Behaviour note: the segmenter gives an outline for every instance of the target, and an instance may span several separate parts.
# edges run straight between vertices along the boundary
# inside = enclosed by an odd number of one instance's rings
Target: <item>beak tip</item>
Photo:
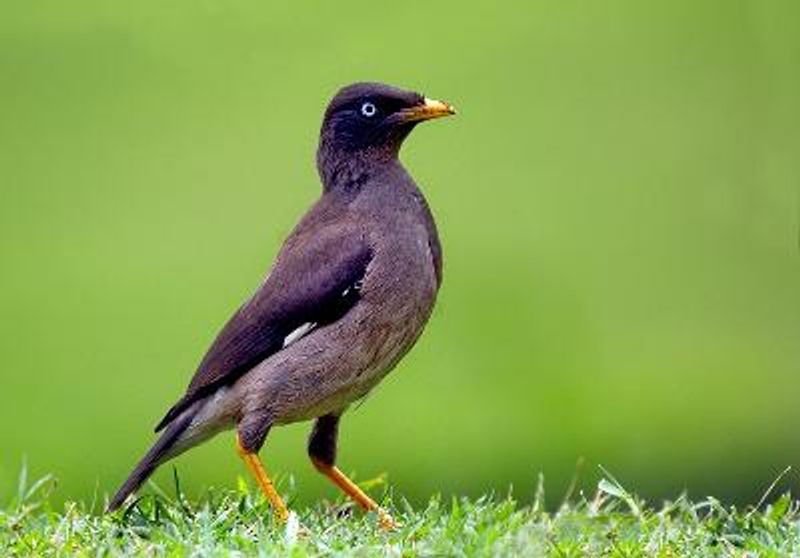
[[[412,107],[407,108],[400,111],[401,116],[405,122],[416,122],[434,119],[449,116],[456,114],[456,109],[449,103],[428,98],[424,98],[423,102]]]
[[[428,113],[429,114],[434,117],[454,115],[457,114],[455,107],[450,103],[425,97],[423,105]]]

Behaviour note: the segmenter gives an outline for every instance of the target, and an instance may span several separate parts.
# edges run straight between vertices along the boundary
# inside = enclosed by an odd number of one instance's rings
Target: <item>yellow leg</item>
[[[312,457],[312,462],[318,471],[327,477],[349,497],[359,505],[366,511],[375,511],[378,515],[380,526],[386,530],[391,530],[396,529],[397,525],[389,514],[384,510],[343,473],[335,466],[326,464],[319,460]]]
[[[242,446],[239,438],[237,434],[237,451],[247,467],[251,472],[263,493],[273,508],[276,519],[281,522],[285,522],[289,516],[288,510],[282,499],[276,490],[265,469],[259,457],[256,453],[247,452]]]

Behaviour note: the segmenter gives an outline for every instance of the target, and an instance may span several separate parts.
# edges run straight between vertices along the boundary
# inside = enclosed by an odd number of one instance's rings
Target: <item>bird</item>
[[[431,315],[442,280],[442,249],[432,211],[418,186],[400,161],[399,153],[405,139],[418,123],[455,114],[454,106],[416,92],[376,82],[358,82],[339,89],[324,111],[315,161],[322,186],[321,195],[289,234],[261,285],[221,329],[199,365],[183,396],[173,405],[155,428],[159,436],[106,506],[108,513],[122,507],[157,467],[225,430],[236,430],[236,449],[280,522],[290,514],[258,455],[272,427],[314,419],[306,450],[314,467],[366,511],[376,512],[381,527],[394,529],[395,520],[336,466],[339,423],[344,411],[365,396],[389,373],[417,341]]]

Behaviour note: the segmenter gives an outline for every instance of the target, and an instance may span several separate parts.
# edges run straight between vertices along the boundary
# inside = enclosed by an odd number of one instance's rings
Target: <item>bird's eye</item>
[[[361,106],[360,111],[363,116],[370,118],[374,116],[377,112],[377,108],[375,104],[371,102],[364,102]]]

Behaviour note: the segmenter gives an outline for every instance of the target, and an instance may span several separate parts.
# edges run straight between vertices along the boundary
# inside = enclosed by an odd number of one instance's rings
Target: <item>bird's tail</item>
[[[194,409],[189,409],[170,423],[153,446],[140,461],[124,483],[110,501],[107,508],[107,512],[112,512],[119,508],[125,501],[127,497],[137,491],[158,466],[167,459],[176,455],[170,452],[190,424],[195,414]]]

